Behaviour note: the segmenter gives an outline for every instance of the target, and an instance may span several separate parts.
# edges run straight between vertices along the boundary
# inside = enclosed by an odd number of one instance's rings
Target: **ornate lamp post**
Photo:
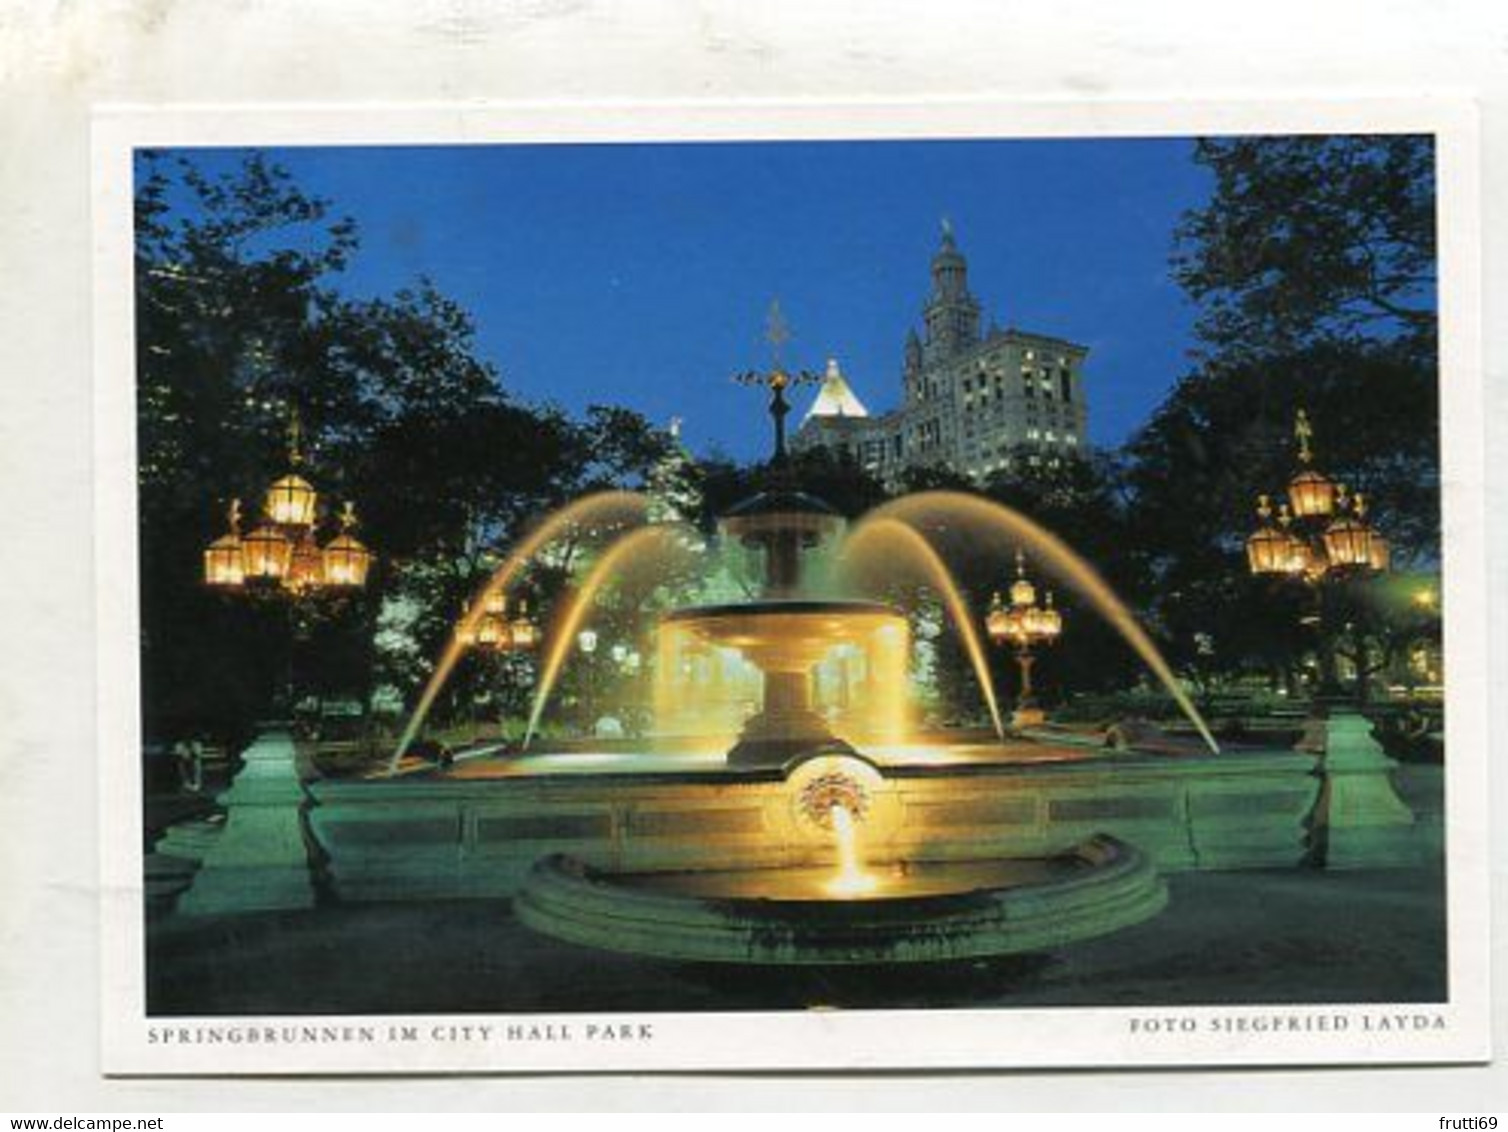
[[[1044,604],[1038,605],[1036,586],[1026,577],[1023,553],[1018,550],[1016,556],[1016,577],[1009,590],[1009,603],[997,592],[993,597],[985,624],[990,639],[998,645],[1013,646],[1020,673],[1020,691],[1012,722],[1017,728],[1042,724],[1046,716],[1034,701],[1031,677],[1035,647],[1053,644],[1061,635],[1063,626],[1061,614],[1055,607],[1052,592],[1046,593]]]
[[[526,601],[519,600],[515,612],[510,614],[506,595],[499,591],[489,595],[481,616],[473,623],[469,615],[470,603],[463,605],[456,629],[457,639],[463,648],[500,656],[515,656],[531,650],[540,642],[540,630],[530,615]],[[514,672],[506,669],[503,684],[510,683]],[[476,726],[473,718],[473,738]]]
[[[299,417],[295,411],[290,419],[288,456],[290,471],[272,483],[264,495],[261,523],[243,537],[241,500],[233,499],[227,515],[228,532],[210,543],[203,553],[203,582],[209,587],[226,593],[277,596],[289,600],[285,610],[288,623],[287,668],[284,691],[290,713],[293,707],[293,644],[296,602],[319,595],[349,592],[364,587],[374,556],[352,533],[358,522],[353,505],[347,501],[338,517],[339,533],[323,547],[319,544],[320,502],[316,489],[298,472],[303,462]]]
[[[1312,594],[1313,612],[1304,619],[1319,631],[1320,698],[1335,699],[1341,694],[1332,641],[1327,593],[1338,586],[1389,569],[1391,550],[1388,540],[1369,523],[1366,498],[1314,468],[1313,430],[1304,409],[1297,412],[1294,431],[1300,468],[1287,485],[1286,497],[1274,509],[1272,496],[1263,493],[1257,500],[1258,527],[1246,540],[1248,567],[1253,575],[1289,580],[1306,585]],[[1361,693],[1365,696],[1363,673]]]

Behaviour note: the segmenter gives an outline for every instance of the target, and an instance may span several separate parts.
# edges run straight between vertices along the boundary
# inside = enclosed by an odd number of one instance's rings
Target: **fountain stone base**
[[[955,961],[1046,950],[1116,931],[1153,917],[1167,905],[1167,888],[1144,853],[1112,837],[1099,834],[1065,852],[1043,857],[917,865],[882,874],[873,893],[853,900],[834,897],[828,887],[832,870],[817,868],[743,869],[618,873],[592,868],[567,855],[552,855],[535,863],[513,905],[520,920],[543,935],[580,945],[677,961],[771,965],[847,965]]]

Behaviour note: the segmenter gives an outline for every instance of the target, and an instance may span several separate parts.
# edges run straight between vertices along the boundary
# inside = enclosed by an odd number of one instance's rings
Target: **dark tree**
[[[388,297],[356,300],[341,292],[338,275],[358,248],[355,226],[300,190],[287,173],[255,153],[229,174],[210,177],[192,162],[147,153],[139,164],[136,258],[144,706],[151,735],[224,720],[243,729],[264,712],[292,654],[305,692],[366,697],[380,680],[410,693],[425,676],[465,599],[490,567],[489,558],[545,512],[586,489],[645,484],[667,448],[665,435],[627,411],[594,408],[583,422],[509,397],[497,372],[477,355],[472,317],[426,280]],[[273,608],[206,591],[199,583],[201,547],[222,530],[228,499],[240,496],[253,522],[266,484],[287,469],[286,429],[295,408],[304,426],[305,475],[321,490],[326,508],[350,498],[360,507],[362,536],[380,555],[367,591],[342,600],[303,603],[290,621]],[[464,666],[459,694],[488,673],[481,664]]]
[[[1220,358],[1265,357],[1301,351],[1318,343],[1411,340],[1427,351],[1434,341],[1436,264],[1434,151],[1431,138],[1419,135],[1385,136],[1263,137],[1204,139],[1197,143],[1194,159],[1214,173],[1215,187],[1209,204],[1188,214],[1175,237],[1174,276],[1201,308],[1200,337]]]
[[[1372,500],[1372,521],[1392,541],[1399,563],[1431,566],[1439,555],[1439,421],[1436,346],[1433,148],[1428,137],[1259,137],[1200,141],[1194,157],[1215,175],[1210,203],[1188,215],[1176,235],[1173,274],[1201,308],[1195,366],[1126,448],[1136,536],[1150,552],[1155,618],[1176,661],[1195,674],[1263,671],[1284,680],[1315,639],[1297,627],[1305,594],[1247,575],[1242,542],[1256,522],[1255,499],[1260,491],[1281,495],[1298,466],[1293,431],[1296,410],[1304,408],[1315,425],[1317,466]]]

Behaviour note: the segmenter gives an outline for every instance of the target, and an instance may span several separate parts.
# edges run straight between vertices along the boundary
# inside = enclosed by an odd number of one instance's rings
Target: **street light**
[[[539,641],[539,630],[529,615],[526,602],[520,600],[516,615],[509,615],[506,595],[499,591],[488,595],[484,603],[483,613],[474,625],[470,624],[469,605],[463,605],[462,612],[457,628],[457,636],[463,646],[499,653],[521,652],[533,648]]]
[[[264,494],[263,521],[247,535],[241,536],[242,511],[239,499],[233,500],[228,513],[228,533],[213,541],[204,551],[204,583],[223,592],[251,588],[260,592],[278,592],[298,598],[330,590],[350,590],[364,587],[374,556],[351,532],[358,525],[353,505],[347,501],[339,517],[340,533],[323,548],[318,544],[319,497],[312,485],[297,472],[303,461],[300,424],[296,411],[290,419],[288,460],[294,470],[276,480]]]
[[[1037,706],[1033,694],[1031,674],[1035,658],[1032,648],[1053,644],[1060,636],[1064,627],[1061,614],[1055,607],[1052,592],[1047,593],[1043,604],[1038,605],[1036,586],[1026,577],[1023,553],[1018,550],[1016,556],[1016,577],[1009,589],[1009,603],[998,592],[993,596],[986,622],[987,633],[994,644],[1013,646],[1020,673],[1020,690],[1017,707],[1012,716],[1013,726],[1020,727],[1040,725],[1046,716]]]
[[[1250,574],[1302,581],[1314,594],[1313,610],[1301,620],[1318,627],[1321,693],[1331,696],[1339,689],[1332,643],[1328,637],[1325,592],[1334,586],[1390,569],[1391,547],[1387,539],[1370,524],[1367,498],[1320,472],[1314,466],[1313,429],[1303,408],[1296,413],[1294,433],[1301,467],[1288,484],[1286,501],[1279,501],[1275,509],[1270,495],[1257,496],[1258,527],[1245,541]]]
[[[351,533],[357,522],[353,505],[347,501],[339,517],[340,533],[322,548],[317,537],[320,516],[318,491],[298,472],[303,462],[300,423],[296,410],[290,416],[288,439],[289,472],[273,482],[263,496],[262,521],[243,537],[241,500],[233,499],[227,514],[228,532],[208,544],[203,553],[203,582],[208,587],[226,593],[270,594],[291,599],[285,609],[288,638],[284,693],[291,713],[294,705],[293,655],[296,630],[294,603],[326,592],[347,592],[364,587],[374,555]]]

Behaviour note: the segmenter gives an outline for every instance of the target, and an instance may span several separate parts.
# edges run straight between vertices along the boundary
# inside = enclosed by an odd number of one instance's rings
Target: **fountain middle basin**
[[[730,766],[782,766],[794,758],[819,751],[852,752],[852,748],[812,706],[810,690],[813,667],[840,645],[859,646],[878,656],[904,649],[909,635],[905,616],[889,606],[870,601],[793,599],[780,598],[716,606],[687,607],[667,615],[664,624],[671,629],[680,628],[707,646],[737,651],[762,674],[764,688],[762,708],[745,722],[739,742],[727,753]],[[901,659],[893,682],[897,683],[905,661]],[[887,689],[893,697],[900,688]]]
[[[679,961],[773,965],[849,965],[956,961],[1038,951],[1116,931],[1153,917],[1167,905],[1167,888],[1144,853],[1112,836],[1097,835],[1063,852],[1039,857],[912,864],[903,870],[878,869],[874,887],[861,898],[835,899],[829,886],[831,870],[818,867],[610,873],[565,855],[550,855],[534,865],[513,905],[519,918],[533,930],[574,944]]]

